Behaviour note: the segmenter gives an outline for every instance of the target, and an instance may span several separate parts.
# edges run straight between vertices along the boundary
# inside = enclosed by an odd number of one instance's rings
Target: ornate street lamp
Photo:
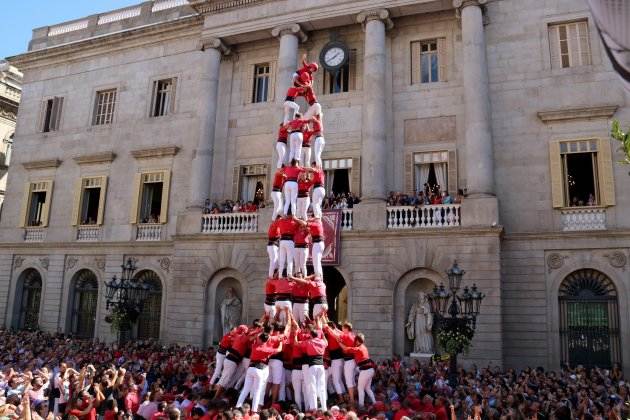
[[[119,341],[124,341],[127,337],[131,329],[131,323],[135,322],[141,311],[149,293],[149,286],[133,277],[136,270],[136,265],[132,258],[128,258],[126,262],[121,265],[121,277],[117,278],[115,274],[110,281],[106,283],[106,309],[112,312],[105,320],[113,324],[113,328],[118,330],[119,335],[118,337]]]
[[[467,345],[472,340],[476,326],[476,319],[479,314],[481,303],[485,295],[478,290],[475,283],[471,288],[465,286],[462,292],[458,294],[465,271],[458,266],[455,260],[453,266],[445,272],[448,277],[449,290],[442,284],[435,286],[433,292],[429,294],[430,309],[434,317],[434,327],[438,333],[438,337],[441,335],[445,337],[446,346],[445,351],[450,355],[449,378],[449,385],[454,386],[457,382],[457,355],[462,352]]]

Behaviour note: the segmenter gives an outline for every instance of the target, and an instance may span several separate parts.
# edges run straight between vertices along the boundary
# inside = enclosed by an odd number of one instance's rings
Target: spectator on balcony
[[[430,198],[431,205],[437,205],[442,204],[442,198],[439,193],[432,193],[431,196],[431,200]]]
[[[593,206],[597,205],[596,200],[596,199],[593,193],[589,193],[588,199],[587,201],[587,205],[589,206]]]
[[[235,202],[233,207],[232,208],[232,212],[237,213],[241,211],[241,205],[239,201],[238,201],[236,202]]]
[[[449,195],[448,191],[443,191],[442,194],[442,204],[453,204],[453,198]]]
[[[458,189],[457,191],[457,195],[455,197],[453,201],[454,204],[461,204],[464,198],[464,192],[462,189]]]

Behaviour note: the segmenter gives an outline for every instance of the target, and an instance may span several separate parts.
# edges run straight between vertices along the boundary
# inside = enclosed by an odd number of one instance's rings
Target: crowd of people
[[[463,190],[458,190],[456,195],[452,195],[446,190],[441,190],[441,186],[437,185],[430,186],[425,184],[425,190],[419,190],[413,194],[407,194],[399,192],[390,191],[387,200],[387,206],[419,206],[428,205],[451,204],[459,204],[463,201],[465,194]]]
[[[236,200],[224,200],[220,202],[212,202],[208,200],[205,204],[203,212],[206,214],[240,213],[255,213],[261,208],[266,207],[263,200],[256,202],[252,201]]]
[[[328,196],[325,197],[322,205],[322,209],[326,210],[341,209],[351,209],[357,204],[361,201],[357,195],[352,193],[343,193],[335,194],[331,192]]]

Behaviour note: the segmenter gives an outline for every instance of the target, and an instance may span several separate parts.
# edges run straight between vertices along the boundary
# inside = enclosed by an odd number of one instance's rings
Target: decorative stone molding
[[[23,167],[28,170],[41,169],[46,169],[55,168],[59,167],[62,161],[58,159],[48,159],[50,160],[45,160],[26,162],[22,163]]]
[[[80,165],[89,164],[110,163],[116,158],[116,154],[110,151],[108,152],[102,152],[88,155],[78,156],[73,157],[73,159],[76,163]]]
[[[366,10],[359,13],[356,18],[357,22],[362,24],[364,27],[370,20],[380,20],[384,22],[387,30],[392,29],[394,25],[392,20],[390,18],[390,12],[386,9],[369,9],[371,10]]]
[[[611,266],[612,266],[616,268],[620,268],[625,271],[625,267],[627,263],[627,256],[621,251],[613,251],[615,252],[604,254],[602,255],[607,258]]]
[[[161,147],[131,151],[131,155],[136,159],[148,159],[155,158],[170,157],[174,156],[179,152],[180,148],[176,146],[164,146],[166,147]]]
[[[14,260],[14,269],[19,269],[22,265],[25,260],[25,258],[21,256],[16,256]]]
[[[607,105],[602,106],[579,108],[563,109],[557,110],[541,111],[537,113],[538,118],[544,123],[575,120],[602,119],[607,119],[612,118],[618,108],[618,105]]]
[[[75,267],[79,260],[78,258],[73,256],[69,256],[66,260],[66,265],[65,267],[66,271],[72,270]]]
[[[294,24],[279,25],[281,26],[274,27],[271,31],[272,36],[278,38],[282,37],[282,36],[287,34],[296,35],[300,42],[306,42],[308,39],[308,35],[304,32],[299,24],[293,23]]]
[[[205,0],[189,0],[189,5],[200,14],[205,14],[214,13],[230,9],[234,9],[238,8],[251,6],[251,5],[265,1],[266,0],[231,0],[220,2]]]
[[[220,38],[212,37],[202,38],[199,42],[199,48],[202,52],[210,48],[219,50],[222,55],[229,55],[232,51],[230,46],[223,42]]]
[[[486,4],[490,0],[453,0],[453,7],[457,9],[462,9],[469,6],[481,6]]]
[[[2,109],[0,109],[0,117],[7,119],[14,122],[17,121],[17,114],[13,112]]]
[[[105,270],[106,264],[105,258],[100,258],[98,257],[94,259],[95,266],[100,270],[103,271]]]
[[[159,259],[156,261],[160,264],[160,268],[165,271],[165,272],[170,273],[171,260],[167,257],[163,257]]]
[[[550,273],[554,270],[561,268],[564,264],[564,260],[570,257],[564,256],[558,253],[552,253],[547,256],[546,261],[547,259],[548,272]]]

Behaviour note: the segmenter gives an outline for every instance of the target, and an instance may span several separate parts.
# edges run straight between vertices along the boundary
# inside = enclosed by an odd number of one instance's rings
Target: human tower
[[[321,155],[325,144],[321,108],[313,91],[313,75],[318,69],[318,64],[307,62],[305,56],[301,67],[293,75],[293,85],[288,89],[284,107],[284,118],[280,125],[276,148],[278,159],[272,193],[274,205],[272,221],[268,234],[269,271],[265,286],[264,315],[250,326],[240,325],[221,338],[216,358],[216,367],[211,381],[218,397],[227,389],[234,388],[241,391],[236,406],[241,408],[247,398],[251,398],[251,408],[254,413],[266,402],[293,401],[303,411],[327,410],[328,391],[340,398],[347,392],[353,402],[356,394],[360,408],[364,405],[365,394],[375,402],[371,386],[375,366],[368,354],[363,333],[354,333],[351,323],[345,322],[342,326],[329,320],[327,314],[326,286],[323,280],[322,257],[324,250],[324,232],[322,222],[322,203],[325,193]],[[302,115],[296,101],[297,97],[304,97],[309,105],[308,110]],[[307,275],[307,262],[310,242],[312,246],[313,275]],[[307,215],[310,204],[311,190],[313,199],[311,218]],[[314,150],[311,162],[311,144]]]

